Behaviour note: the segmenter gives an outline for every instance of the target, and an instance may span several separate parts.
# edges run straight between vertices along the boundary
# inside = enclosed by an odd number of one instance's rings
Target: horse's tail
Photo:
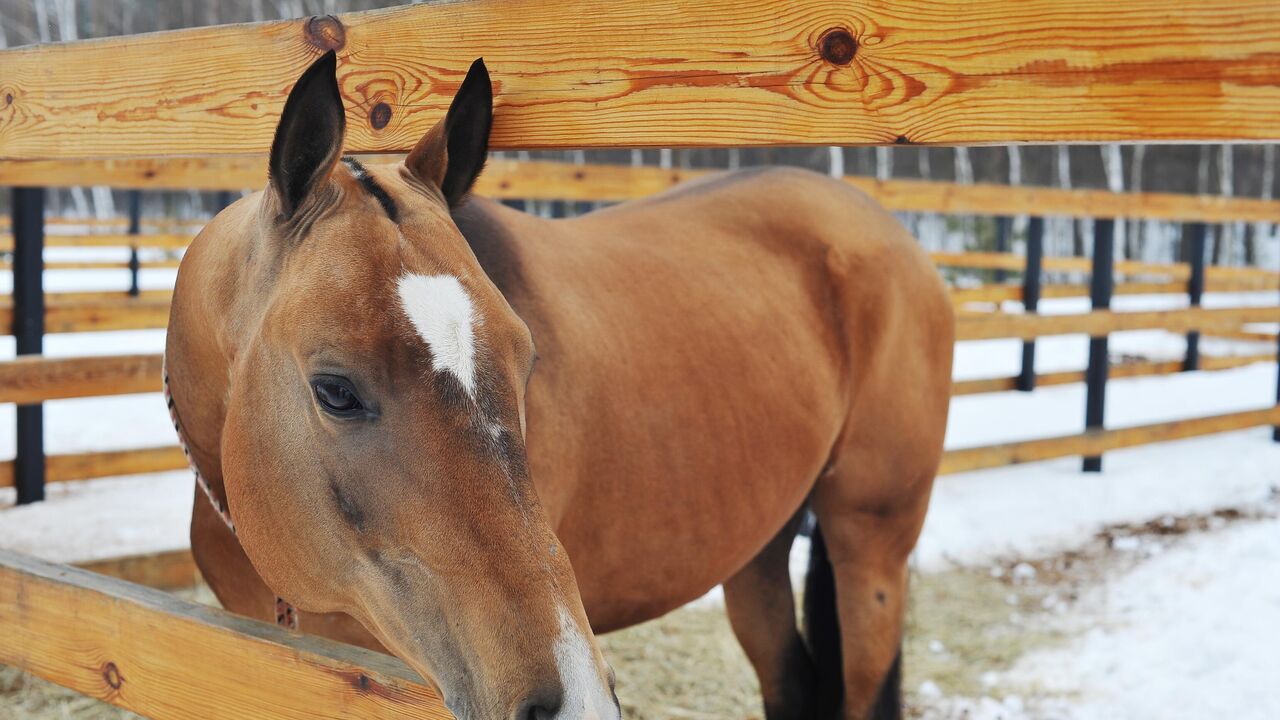
[[[837,610],[834,574],[820,528],[815,524],[811,536],[811,550],[804,597],[804,634],[813,658],[818,678],[817,717],[823,720],[832,720],[843,717],[844,687],[841,642]],[[899,720],[902,716],[901,683],[901,653],[900,650],[883,682],[878,696],[869,714],[870,720]]]
[[[817,675],[817,717],[823,720],[833,720],[843,716],[844,685],[841,644],[834,575],[820,528],[815,523],[811,535],[811,549],[804,596],[803,628]]]

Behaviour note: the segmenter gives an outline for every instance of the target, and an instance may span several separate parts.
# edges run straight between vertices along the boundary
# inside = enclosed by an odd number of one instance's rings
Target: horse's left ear
[[[422,138],[405,160],[406,167],[420,180],[439,187],[450,207],[455,207],[463,201],[482,170],[487,157],[489,136],[493,118],[493,99],[491,81],[482,57],[473,63],[453,100],[445,117]]]

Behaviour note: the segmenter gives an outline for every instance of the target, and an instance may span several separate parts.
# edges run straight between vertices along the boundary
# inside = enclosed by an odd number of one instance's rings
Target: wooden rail
[[[338,72],[347,110],[347,145],[351,152],[406,152],[441,117],[469,62],[483,55],[495,79],[497,113],[493,130],[494,148],[656,147],[950,143],[1279,140],[1280,87],[1257,79],[1280,76],[1280,19],[1271,0],[1118,0],[1085,4],[1074,0],[939,0],[927,6],[800,0],[781,5],[775,0],[618,0],[589,13],[575,0],[468,0],[278,22],[208,27],[0,51],[0,158],[23,160],[265,154],[288,88],[319,53],[333,47],[341,54]]]
[[[4,642],[0,642],[0,664],[18,667],[80,693],[156,719],[325,718],[411,718],[445,720],[452,718],[434,691],[402,663],[388,656],[315,637],[293,634],[281,628],[180,599],[169,594],[67,566],[48,563],[0,549],[0,627],[4,627]]]
[[[1114,363],[1108,369],[1110,379],[1158,376],[1177,374],[1184,371],[1184,363],[1179,360],[1169,361],[1149,361]],[[999,377],[957,381],[953,383],[952,396],[958,396],[1017,390],[1017,377]],[[1199,371],[1213,371],[1231,369],[1259,363],[1275,362],[1277,358],[1274,352],[1262,355],[1228,356],[1201,356]],[[1081,383],[1085,381],[1085,370],[1036,374],[1036,387]]]
[[[101,247],[183,249],[189,245],[195,233],[158,233],[133,235],[125,234],[94,234],[68,235],[50,234],[45,235],[45,247]],[[13,237],[0,237],[0,252],[13,252]]]
[[[1280,405],[1271,408],[1124,428],[1087,431],[1081,434],[962,449],[950,450],[945,453],[939,474],[943,475],[1072,456],[1098,456],[1108,451],[1142,445],[1183,439],[1280,423]]]
[[[80,563],[76,563],[76,567],[105,576],[156,589],[169,591],[192,588],[200,581],[201,576],[189,548],[162,552],[111,558]]]
[[[1038,315],[991,313],[976,315],[960,315],[957,319],[957,341],[1005,338],[1033,339],[1039,337],[1070,334],[1086,334],[1096,337],[1116,332],[1151,329],[1160,329],[1172,332],[1183,332],[1221,327],[1237,328],[1244,323],[1280,322],[1280,306],[1261,306],[1209,309],[1196,307],[1172,310],[1133,312],[1095,311],[1089,313],[1065,315]]]
[[[126,355],[53,358],[37,356],[27,356],[0,363],[0,403],[33,403],[56,399],[115,395],[160,391],[162,356],[158,354]]]
[[[940,266],[988,269],[1023,270],[1026,259],[1013,253],[970,252],[963,253],[933,252],[931,257],[935,264]],[[1244,267],[1212,266],[1206,268],[1206,278],[1221,281],[1257,281],[1264,289],[1280,279],[1280,272],[1261,267]],[[1190,276],[1190,266],[1185,263],[1154,263],[1130,261],[1116,261],[1115,266],[1116,273],[1122,275],[1163,275],[1178,280],[1187,280]],[[1091,258],[1069,257],[1044,257],[1042,269],[1049,271],[1092,272]]]

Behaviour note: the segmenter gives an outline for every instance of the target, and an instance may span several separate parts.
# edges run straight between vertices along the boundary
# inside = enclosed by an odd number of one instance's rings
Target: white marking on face
[[[478,321],[471,298],[457,278],[451,275],[428,275],[409,273],[398,279],[397,287],[402,308],[428,347],[436,372],[448,372],[456,378],[471,398],[475,399],[475,326]]]
[[[569,720],[605,720],[621,717],[609,691],[596,669],[593,652],[585,637],[565,607],[561,606],[559,610],[560,632],[554,650],[564,696],[558,718]]]

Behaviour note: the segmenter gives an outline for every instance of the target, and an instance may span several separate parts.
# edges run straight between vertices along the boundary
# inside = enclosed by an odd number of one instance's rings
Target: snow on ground
[[[1232,718],[1236,720],[1272,720],[1280,715],[1280,687],[1276,674],[1280,651],[1280,519],[1239,523],[1218,531],[1189,537],[1085,595],[1065,622],[1076,625],[1083,634],[1066,647],[1029,654],[999,682],[1031,684],[1060,699],[1032,716],[1093,720],[1163,720],[1167,718]]]

